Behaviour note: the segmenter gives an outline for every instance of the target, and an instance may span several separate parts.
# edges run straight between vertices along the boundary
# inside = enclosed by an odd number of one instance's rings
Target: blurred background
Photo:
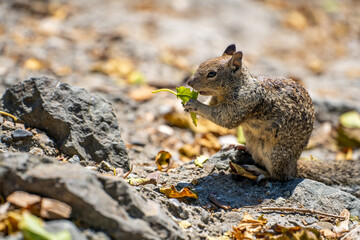
[[[171,88],[182,85],[200,63],[210,58],[221,55],[229,44],[235,43],[238,50],[243,51],[245,64],[253,74],[291,77],[305,86],[318,106],[325,108],[324,112],[319,112],[317,128],[322,131],[313,142],[313,147],[326,145],[330,153],[344,152],[343,148],[324,143],[325,139],[334,138],[339,118],[327,113],[333,111],[341,113],[359,107],[360,93],[360,0],[329,0],[307,1],[285,0],[179,0],[175,1],[155,0],[1,0],[0,5],[0,90],[2,94],[8,86],[35,76],[51,76],[61,81],[83,87],[90,91],[105,95],[115,106],[125,142],[139,159],[152,157],[160,149],[172,150],[176,158],[186,161],[199,154],[211,154],[219,149],[222,144],[234,140],[235,132],[204,124],[195,129],[189,123],[179,101],[165,93],[151,94],[151,90],[162,87]]]

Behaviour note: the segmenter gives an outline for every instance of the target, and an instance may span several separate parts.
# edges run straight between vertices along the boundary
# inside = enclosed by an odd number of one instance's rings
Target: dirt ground
[[[57,0],[6,0],[0,2],[0,92],[4,93],[7,87],[34,76],[50,76],[63,82],[82,87],[109,100],[115,108],[123,139],[128,149],[134,168],[129,178],[144,177],[157,170],[154,160],[160,149],[172,154],[173,168],[161,175],[160,184],[186,187],[195,179],[202,183],[197,191],[205,199],[215,186],[225,186],[214,195],[225,202],[239,194],[246,195],[245,202],[232,202],[232,207],[240,210],[231,212],[221,209],[211,215],[208,223],[205,208],[209,200],[199,200],[196,204],[187,199],[179,205],[192,207],[177,214],[188,211],[194,227],[185,228],[187,235],[201,238],[221,236],[239,222],[247,206],[287,201],[289,205],[296,205],[296,199],[288,200],[287,183],[264,182],[260,187],[249,180],[235,182],[227,170],[203,168],[196,167],[192,161],[198,155],[212,156],[225,144],[237,142],[236,131],[223,129],[201,119],[197,128],[192,125],[189,115],[183,111],[180,101],[168,93],[150,94],[156,88],[172,88],[185,85],[186,80],[201,62],[221,54],[229,44],[235,43],[238,49],[243,51],[245,64],[253,74],[291,77],[305,86],[318,109],[316,127],[308,148],[303,154],[303,158],[314,158],[329,161],[353,159],[360,161],[359,146],[341,146],[335,141],[340,115],[350,109],[360,109],[360,2],[355,0],[339,1],[334,0],[312,1],[258,0],[197,0],[166,1],[136,0],[131,1],[115,0]],[[159,203],[172,214],[170,204],[178,206],[159,192],[159,186],[148,185],[133,188],[144,196]],[[298,214],[281,216],[268,214],[270,221],[293,227],[292,221],[304,227],[304,221],[315,222],[311,217]],[[247,211],[255,217],[260,215],[255,207]],[[270,189],[262,193],[264,187]]]

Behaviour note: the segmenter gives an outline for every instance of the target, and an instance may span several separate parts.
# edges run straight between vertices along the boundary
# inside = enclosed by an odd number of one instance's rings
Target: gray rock
[[[318,221],[317,220],[317,219],[313,217],[308,217],[306,218],[305,219],[306,223],[308,224],[312,224]]]
[[[18,139],[22,139],[31,138],[35,135],[31,132],[26,130],[20,129],[16,129],[15,131],[11,133],[12,138],[16,140]]]
[[[329,121],[333,123],[333,124],[337,124],[339,120],[339,116],[344,113],[350,111],[355,111],[353,110],[360,112],[360,105],[358,102],[348,101],[344,99],[338,100],[334,99],[314,98],[314,96],[312,96],[316,114],[316,118],[320,121],[322,122]]]
[[[80,165],[80,160],[79,156],[75,155],[69,159],[68,160],[69,163],[79,163]]]
[[[68,231],[71,235],[72,239],[81,240],[85,240],[87,239],[83,236],[82,235],[79,229],[71,222],[67,220],[56,220],[52,221],[47,221],[44,227],[47,231],[54,233],[56,233],[64,230]]]
[[[223,146],[220,151],[215,154],[211,156],[205,164],[205,165],[210,164],[215,164],[215,167],[227,166],[228,168],[229,164],[229,160],[230,161],[237,163],[243,163],[241,164],[248,163],[253,163],[251,157],[252,156],[245,152],[245,149],[243,145],[239,144],[229,144]]]
[[[174,198],[170,198],[168,202],[169,210],[172,213],[177,217],[181,218],[182,219],[187,219],[189,218],[189,214],[188,210],[181,205],[180,201]]]
[[[129,170],[129,158],[124,144],[121,138],[118,123],[112,105],[102,97],[88,93],[86,90],[53,80],[45,77],[39,78],[32,78],[7,89],[1,100],[4,110],[11,112],[25,122],[29,126],[37,128],[46,131],[49,136],[53,138],[63,153],[71,156],[76,154],[82,159],[90,159],[97,162],[104,160],[116,166]]]
[[[177,225],[160,209],[159,205],[152,201],[146,201],[138,195],[134,193],[128,184],[121,178],[98,176],[93,172],[78,165],[73,165],[61,162],[48,158],[35,156],[23,153],[6,153],[0,155],[0,194],[6,196],[16,190],[21,190],[56,199],[69,204],[72,208],[72,218],[77,219],[95,229],[102,230],[112,238],[117,239],[184,239],[183,234]]]
[[[201,219],[200,217],[201,221],[203,221],[204,223],[208,223],[209,221],[210,215],[205,209],[201,215]]]
[[[319,211],[323,211],[327,213],[334,214],[339,214],[344,209],[348,209],[352,215],[356,216],[360,216],[360,200],[348,193],[342,191],[335,188],[330,187],[322,183],[307,179],[304,179],[295,187],[291,195],[291,198],[296,201],[303,203],[304,207],[311,209],[315,209]],[[288,183],[290,184],[294,184],[294,181]]]

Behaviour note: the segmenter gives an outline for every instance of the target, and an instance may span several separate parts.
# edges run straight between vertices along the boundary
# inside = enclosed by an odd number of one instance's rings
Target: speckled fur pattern
[[[234,128],[238,126],[242,126],[249,151],[254,161],[266,168],[272,178],[278,180],[287,180],[296,176],[297,162],[301,153],[306,146],[312,132],[315,119],[314,108],[309,94],[301,85],[290,79],[251,75],[243,64],[238,70],[233,64],[235,55],[224,54],[222,57],[214,58],[202,64],[193,76],[189,79],[188,84],[201,93],[212,96],[207,105],[195,100],[190,101],[184,106],[185,110],[195,112],[221,126],[228,128]],[[209,78],[208,73],[212,71],[217,75]]]

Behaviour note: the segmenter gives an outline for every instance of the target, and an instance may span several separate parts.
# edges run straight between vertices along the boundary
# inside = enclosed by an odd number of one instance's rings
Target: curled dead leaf
[[[179,198],[188,197],[196,199],[198,199],[198,196],[192,191],[187,187],[184,188],[179,191],[178,192],[174,185],[170,186],[172,187],[166,187],[160,188],[160,192],[165,194],[167,197],[174,198]]]
[[[160,171],[166,171],[170,168],[173,163],[172,159],[170,158],[172,157],[170,153],[162,150],[163,151],[159,151],[155,159],[155,162],[157,166]]]
[[[256,180],[257,178],[257,176],[247,171],[241,166],[230,161],[229,163],[232,173],[235,173],[233,174],[239,175],[252,180]]]
[[[137,186],[149,184],[153,184],[156,185],[157,183],[158,182],[154,179],[142,178],[131,178],[126,180],[129,184],[133,186]]]

